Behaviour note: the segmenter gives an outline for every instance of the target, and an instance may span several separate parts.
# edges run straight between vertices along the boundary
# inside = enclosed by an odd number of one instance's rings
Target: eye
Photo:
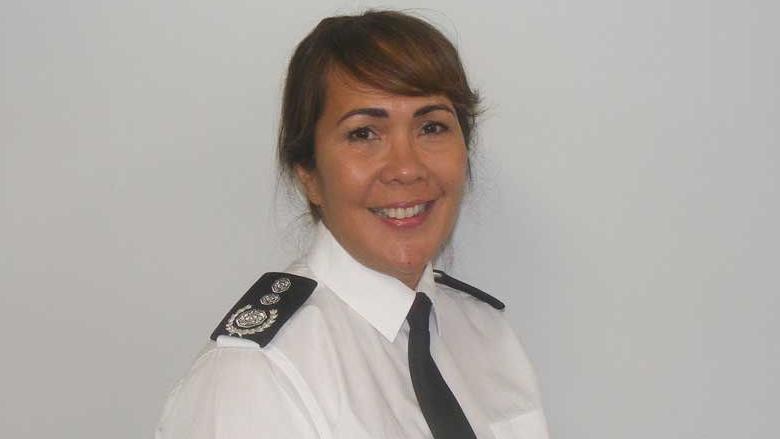
[[[347,135],[347,139],[350,141],[367,141],[376,139],[378,137],[374,131],[370,127],[364,126],[366,127],[360,127],[351,131]]]
[[[432,134],[434,135],[443,133],[449,130],[447,126],[439,122],[427,122],[422,128],[423,134]]]

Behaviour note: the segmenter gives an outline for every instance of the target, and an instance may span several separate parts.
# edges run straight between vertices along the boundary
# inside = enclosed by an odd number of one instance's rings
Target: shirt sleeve
[[[168,398],[155,434],[155,439],[242,439],[253,437],[319,438],[312,421],[299,397],[283,371],[258,347],[215,347],[205,351],[195,362],[190,371],[176,386]]]

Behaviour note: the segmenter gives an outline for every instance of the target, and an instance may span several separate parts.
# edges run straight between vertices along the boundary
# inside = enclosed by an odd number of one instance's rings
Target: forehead
[[[357,108],[368,107],[385,108],[390,114],[397,113],[411,113],[423,105],[438,104],[452,105],[451,101],[444,94],[437,94],[418,96],[413,96],[394,94],[359,81],[352,76],[334,68],[328,72],[326,79],[326,88],[323,118],[336,117],[341,113]]]

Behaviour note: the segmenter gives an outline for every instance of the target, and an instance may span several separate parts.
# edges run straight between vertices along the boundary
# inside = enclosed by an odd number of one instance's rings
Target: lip
[[[426,204],[425,210],[420,214],[413,217],[401,219],[396,219],[384,217],[374,213],[375,217],[379,219],[383,223],[395,229],[409,229],[419,227],[426,221],[435,205],[436,200],[432,200],[426,201],[423,200],[419,201],[406,202],[389,205],[379,208],[403,208],[415,206],[421,204]]]
[[[418,200],[408,201],[385,205],[381,206],[377,206],[370,209],[380,209],[399,208],[403,208],[412,207],[416,206],[420,204],[428,204],[428,208],[432,205],[435,200],[431,199],[426,200],[422,199]]]

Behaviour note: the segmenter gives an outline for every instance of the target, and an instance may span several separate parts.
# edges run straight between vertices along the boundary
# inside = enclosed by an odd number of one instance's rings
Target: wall
[[[579,439],[777,437],[776,406],[769,398],[780,393],[780,348],[770,335],[780,333],[777,266],[780,246],[778,38],[776,2],[656,1],[521,1],[515,2],[421,2],[396,2],[394,8],[419,8],[455,40],[487,106],[475,165],[476,181],[457,231],[450,272],[503,298],[538,370],[553,437]],[[283,6],[254,1],[200,1],[156,1],[2,2],[0,14],[0,328],[5,335],[0,380],[4,402],[0,422],[2,437],[150,437],[167,391],[184,372],[216,322],[239,295],[263,272],[281,268],[301,249],[300,222],[287,223],[296,212],[275,189],[273,147],[284,66],[296,42],[325,15],[356,11],[367,2],[286,1]]]

